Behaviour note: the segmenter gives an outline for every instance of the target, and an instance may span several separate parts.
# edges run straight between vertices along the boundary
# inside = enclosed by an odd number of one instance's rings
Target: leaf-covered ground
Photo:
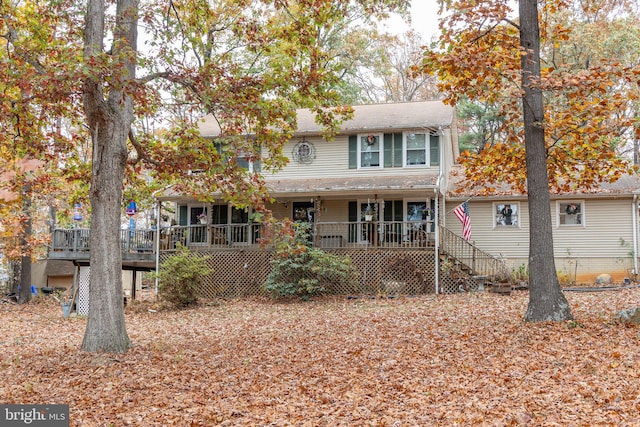
[[[529,298],[524,291],[507,296],[485,293],[390,299],[362,299],[330,298],[312,302],[278,303],[267,300],[225,301],[179,312],[127,308],[128,331],[134,346],[126,355],[90,354],[80,351],[86,320],[81,318],[63,319],[60,307],[51,303],[33,303],[23,306],[0,304],[0,403],[70,404],[71,426],[451,426],[640,426],[640,328],[622,326],[613,320],[618,310],[640,305],[640,288],[605,292],[566,292],[576,321],[557,324],[531,324],[521,322]]]

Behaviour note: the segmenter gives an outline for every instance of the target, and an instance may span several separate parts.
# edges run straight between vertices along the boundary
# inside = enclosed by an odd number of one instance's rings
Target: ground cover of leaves
[[[128,331],[134,347],[124,355],[92,354],[80,351],[86,318],[63,318],[60,306],[49,302],[24,305],[0,304],[0,403],[70,404],[71,426],[457,426],[640,426],[640,329],[615,322],[616,311],[640,305],[640,288],[603,292],[566,292],[576,321],[534,324],[521,321],[529,298],[525,291],[506,296],[480,293],[389,299],[326,298],[311,302],[279,303],[268,300],[223,301],[189,310],[152,312],[141,306],[126,308]]]

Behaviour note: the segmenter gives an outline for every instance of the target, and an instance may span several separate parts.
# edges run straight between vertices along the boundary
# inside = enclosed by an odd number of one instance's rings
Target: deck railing
[[[89,252],[89,238],[90,230],[86,228],[76,228],[74,229],[54,229],[52,236],[52,242],[51,246],[53,251],[72,252]],[[120,233],[121,246],[124,253],[152,253],[156,250],[154,244],[155,238],[155,230],[143,229],[122,229]]]

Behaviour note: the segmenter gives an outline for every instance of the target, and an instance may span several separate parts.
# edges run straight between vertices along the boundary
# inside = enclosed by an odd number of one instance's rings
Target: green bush
[[[203,283],[203,278],[214,271],[207,267],[207,260],[211,257],[198,255],[193,253],[186,247],[178,245],[176,253],[165,260],[161,265],[158,274],[158,288],[159,296],[174,306],[181,308],[190,306],[196,304],[198,300],[198,289]]]
[[[273,262],[272,269],[264,285],[264,289],[275,297],[282,297],[299,296],[304,299],[324,293],[327,285],[335,283],[347,283],[352,286],[356,280],[356,274],[349,257],[342,257],[327,253],[318,248],[310,247],[309,242],[309,225],[305,223],[291,223],[292,232],[285,229],[276,236],[276,258]]]

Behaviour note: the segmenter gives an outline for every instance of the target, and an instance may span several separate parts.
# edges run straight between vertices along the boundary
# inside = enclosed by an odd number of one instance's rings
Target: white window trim
[[[403,162],[403,167],[408,168],[424,168],[430,166],[430,138],[431,134],[429,132],[415,131],[417,132],[410,131],[412,132],[403,132],[403,145],[402,150]],[[411,165],[407,164],[408,157],[407,154],[407,139],[410,134],[421,134],[425,136],[425,164],[421,165]]]
[[[492,217],[493,229],[501,229],[505,230],[512,229],[520,229],[522,226],[522,214],[520,202],[514,201],[500,201],[492,203]],[[517,216],[517,224],[513,225],[506,225],[498,224],[497,217],[497,207],[500,205],[506,205],[517,206],[516,214]]]
[[[384,168],[384,134],[380,133],[368,133],[364,134],[357,134],[357,168],[360,169],[372,170],[380,169]],[[361,161],[362,159],[361,142],[362,137],[366,137],[369,135],[374,135],[378,140],[379,164],[378,166],[362,166]]]
[[[575,227],[586,228],[586,206],[584,200],[556,200],[556,228],[577,228]],[[567,204],[570,203],[574,203],[580,205],[580,212],[581,224],[561,224],[560,221],[561,216],[563,213],[561,210],[561,204]],[[564,213],[565,216],[569,214]]]

